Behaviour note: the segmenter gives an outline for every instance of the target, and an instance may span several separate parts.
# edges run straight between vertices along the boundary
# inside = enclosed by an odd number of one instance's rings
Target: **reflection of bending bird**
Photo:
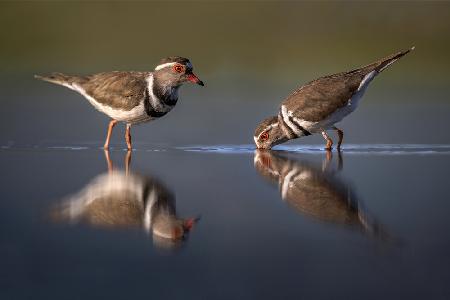
[[[282,199],[286,201],[290,206],[300,213],[328,223],[348,225],[358,227],[363,231],[384,239],[388,236],[379,223],[377,222],[367,214],[353,192],[350,186],[340,181],[332,174],[313,167],[305,161],[295,160],[289,158],[275,153],[271,151],[264,151],[258,150],[255,155],[254,160],[255,167],[261,175],[273,183],[278,184]]]

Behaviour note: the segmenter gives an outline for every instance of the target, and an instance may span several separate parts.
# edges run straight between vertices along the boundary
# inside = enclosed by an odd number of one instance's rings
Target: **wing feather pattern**
[[[134,107],[139,105],[141,100],[145,95],[145,90],[147,86],[146,78],[149,74],[145,72],[111,72],[101,73],[89,76],[87,80],[79,84],[89,96],[93,97],[96,101],[102,104],[105,104],[113,108],[125,110],[130,110]]]
[[[290,95],[282,103],[295,117],[305,121],[316,122],[325,119],[335,111],[340,108],[346,105],[358,89],[361,82],[367,74],[373,71],[380,73],[391,64],[415,48],[412,48],[407,50],[396,53],[366,66],[347,72],[339,73],[322,77],[310,82],[299,88]]]

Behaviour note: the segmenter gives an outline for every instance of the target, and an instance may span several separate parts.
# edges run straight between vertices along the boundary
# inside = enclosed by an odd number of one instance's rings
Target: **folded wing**
[[[140,104],[140,102],[145,95],[145,91],[147,86],[146,77],[148,74],[144,72],[109,72],[105,73],[101,73],[89,76],[87,80],[78,84],[86,93],[100,103],[108,105],[113,108],[129,110]]]

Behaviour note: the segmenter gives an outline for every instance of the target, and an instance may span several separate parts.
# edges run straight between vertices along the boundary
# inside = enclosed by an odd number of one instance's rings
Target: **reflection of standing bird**
[[[358,227],[369,233],[379,236],[386,236],[380,225],[368,216],[363,210],[359,202],[349,186],[341,182],[334,176],[311,166],[306,162],[294,160],[281,155],[276,154],[270,151],[257,150],[254,159],[255,167],[262,176],[279,186],[282,199],[286,201],[290,206],[300,213],[322,221],[337,224],[343,224]]]
[[[334,126],[346,116],[356,109],[360,100],[371,81],[386,68],[413,49],[412,49],[397,53],[366,66],[348,72],[344,72],[319,78],[299,88],[295,91],[282,102],[278,115],[266,119],[255,129],[254,138],[257,148],[270,149],[274,146],[290,140],[315,133],[321,133],[327,142],[326,149],[331,150],[333,142],[325,130],[332,129],[337,131],[339,137],[338,148],[340,148],[343,138],[343,131]]]
[[[180,57],[170,57],[162,60],[153,72],[108,72],[85,76],[72,76],[56,73],[49,76],[36,76],[36,78],[64,86],[76,91],[82,95],[98,110],[112,118],[108,128],[108,132],[104,148],[108,148],[112,130],[118,120],[126,123],[126,140],[128,149],[131,149],[131,136],[130,129],[132,124],[151,121],[161,117],[168,113],[176,104],[178,100],[178,89],[184,83],[189,81],[201,85],[205,85],[194,75],[192,65],[188,59]]]
[[[172,193],[157,180],[132,173],[110,170],[110,172],[96,177],[83,189],[78,193],[67,198],[53,213],[55,219],[86,223],[99,227],[117,228],[124,227],[142,227],[147,231],[153,233],[153,240],[157,245],[169,247],[178,245],[196,222],[195,218],[184,219],[177,217],[176,212],[175,199]]]

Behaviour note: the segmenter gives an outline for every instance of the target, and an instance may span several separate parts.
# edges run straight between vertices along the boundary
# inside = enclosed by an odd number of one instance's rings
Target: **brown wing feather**
[[[101,73],[89,76],[88,80],[78,85],[84,88],[86,93],[95,99],[97,102],[111,106],[111,107],[129,110],[138,105],[144,96],[147,83],[145,79],[148,73],[142,72],[120,72],[111,72]]]
[[[337,109],[346,105],[348,101],[358,88],[361,81],[365,75],[363,72],[355,71],[354,72],[342,73],[322,77],[311,82],[300,88],[288,97],[282,104],[286,106],[297,118],[308,121],[316,122],[326,118]]]
[[[413,48],[393,54],[368,65],[359,68],[348,72],[344,72],[322,77],[311,82],[301,87],[292,93],[282,104],[286,106],[297,118],[308,121],[317,122],[324,119],[341,107],[346,105],[358,88],[361,82],[366,75],[373,71],[382,72],[388,66],[415,48]]]

